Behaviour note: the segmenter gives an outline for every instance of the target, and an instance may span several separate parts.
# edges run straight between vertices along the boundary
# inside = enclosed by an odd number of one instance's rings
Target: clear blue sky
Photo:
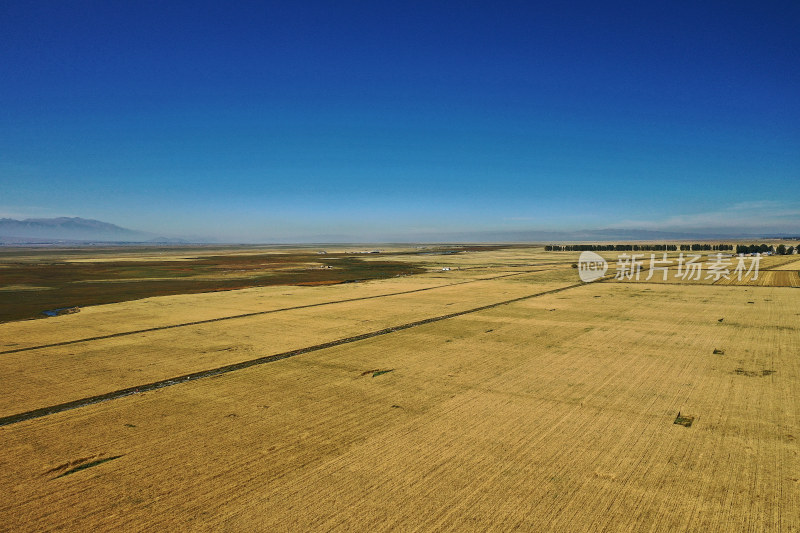
[[[36,2],[9,0],[0,4],[0,217],[82,216],[167,235],[204,235],[237,242],[338,234],[368,239],[449,231],[644,227],[648,229],[727,227],[800,231],[800,2],[375,2]]]

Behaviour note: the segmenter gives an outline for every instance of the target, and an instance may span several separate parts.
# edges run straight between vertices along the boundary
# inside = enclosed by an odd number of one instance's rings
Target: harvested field
[[[796,259],[794,260],[790,260],[787,262],[775,267],[774,270],[787,270],[800,271],[800,259]],[[797,257],[796,255],[793,257]]]
[[[331,286],[266,286],[228,292],[163,296],[85,308],[75,315],[0,324],[0,407],[1,483],[9,489],[0,503],[0,524],[13,531],[134,529],[297,530],[437,530],[790,531],[800,529],[800,358],[800,298],[792,287],[605,281],[582,285],[571,266],[578,254],[544,254],[540,248],[517,247],[435,256],[397,255],[397,263],[425,264],[425,270],[411,276]],[[231,369],[48,414],[48,407],[226,366]],[[35,418],[12,420],[13,415],[40,409]],[[443,273],[434,257],[460,269]]]
[[[750,274],[746,276],[740,281],[734,278],[727,280],[721,280],[717,283],[723,284],[736,285],[772,286],[783,287],[800,287],[800,275],[797,271],[785,270],[776,270],[759,271],[757,279],[753,279],[754,275]]]

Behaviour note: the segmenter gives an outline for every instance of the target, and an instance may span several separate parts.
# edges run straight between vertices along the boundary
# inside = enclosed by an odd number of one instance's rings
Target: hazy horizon
[[[4,107],[0,130],[0,218],[82,217],[171,238],[211,239],[223,242],[299,242],[323,235],[376,242],[430,235],[566,232],[612,228],[671,232],[745,234],[800,234],[800,199],[793,197],[800,175],[800,70],[798,59],[800,8],[797,4],[673,6],[578,3],[567,6],[508,3],[451,8],[422,4],[276,4],[236,7],[178,2],[167,5],[83,2],[52,6],[12,2],[3,7],[0,61]]]

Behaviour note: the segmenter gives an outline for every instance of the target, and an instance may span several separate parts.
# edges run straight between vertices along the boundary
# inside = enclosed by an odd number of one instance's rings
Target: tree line
[[[776,248],[774,245],[761,244],[759,245],[754,244],[750,245],[736,245],[736,253],[750,254],[755,253],[763,253],[770,252],[777,255],[792,255],[796,250],[800,250],[800,243],[797,247],[793,246],[787,246],[783,244],[779,244]]]
[[[674,244],[575,244],[573,245],[545,245],[545,251],[652,251],[722,251],[733,250],[733,246],[726,244],[682,244],[678,245]]]
[[[615,251],[619,252],[628,251],[733,251],[737,254],[768,253],[779,255],[792,255],[796,250],[800,253],[800,243],[796,246],[787,246],[781,243],[777,246],[766,244],[736,245],[724,244],[701,244],[696,243],[692,244],[581,244],[559,245],[545,245],[545,251]]]

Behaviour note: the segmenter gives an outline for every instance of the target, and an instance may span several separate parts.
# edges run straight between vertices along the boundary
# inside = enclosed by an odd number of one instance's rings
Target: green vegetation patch
[[[374,369],[372,370],[368,370],[361,373],[361,376],[365,376],[371,374],[373,378],[394,371],[394,369]]]

